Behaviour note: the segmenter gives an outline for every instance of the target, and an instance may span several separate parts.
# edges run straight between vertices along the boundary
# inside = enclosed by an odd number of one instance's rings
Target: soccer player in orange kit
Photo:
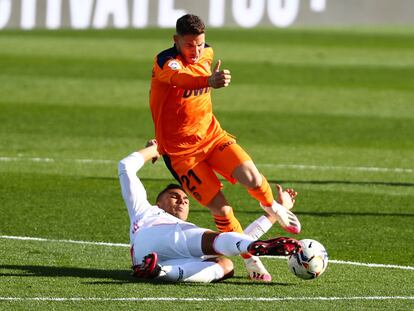
[[[158,145],[158,150],[172,174],[182,185],[187,192],[209,209],[220,232],[244,232],[221,190],[222,185],[216,175],[217,172],[232,183],[239,182],[246,188],[249,194],[259,202],[265,213],[244,231],[256,239],[269,230],[273,223],[277,221],[283,229],[291,233],[299,233],[301,228],[299,220],[290,210],[293,206],[294,200],[289,200],[290,204],[281,205],[283,195],[293,197],[297,194],[290,189],[284,191],[278,186],[278,202],[275,201],[269,184],[266,179],[258,170],[249,156],[236,142],[234,137],[223,130],[212,112],[211,89],[227,87],[231,81],[230,70],[220,70],[221,60],[217,62],[212,73],[213,49],[205,43],[204,22],[197,16],[188,13],[177,20],[173,47],[163,51],[156,56],[153,67],[150,96],[150,106],[155,129],[155,134]],[[243,255],[250,279],[270,281],[271,277],[258,258]]]

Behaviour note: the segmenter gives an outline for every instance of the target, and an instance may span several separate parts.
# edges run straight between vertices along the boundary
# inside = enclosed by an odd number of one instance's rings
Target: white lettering
[[[70,8],[71,24],[73,28],[78,29],[85,29],[89,27],[90,26],[90,22],[93,6],[93,0],[70,0]]]
[[[250,28],[256,26],[261,20],[263,16],[265,7],[265,0],[257,0],[253,1],[245,0],[233,0],[232,5],[232,10],[236,23],[243,27]],[[250,6],[249,4],[250,1]]]
[[[224,25],[225,21],[225,0],[210,0],[209,11],[209,25],[215,27],[220,27]]]
[[[311,0],[310,2],[310,6],[311,10],[317,12],[321,12],[325,11],[326,7],[326,0]]]
[[[159,2],[158,13],[158,25],[161,27],[166,28],[171,27],[175,27],[177,19],[186,14],[186,11],[182,10],[178,10],[174,9],[174,0],[160,0]]]
[[[46,27],[50,29],[56,29],[60,27],[61,23],[61,17],[62,1],[60,0],[48,0],[47,4],[46,23]]]
[[[148,25],[148,0],[134,0],[132,11],[133,9],[132,18],[132,26],[136,28],[142,28]]]
[[[30,29],[34,28],[36,19],[36,0],[22,0],[21,7],[21,27],[24,29]]]
[[[97,0],[94,19],[93,23],[93,27],[100,29],[107,27],[109,22],[109,16],[112,15],[113,17],[113,23],[115,28],[124,28],[128,27],[129,22],[128,13],[128,0],[119,0],[115,1],[111,0]]]
[[[11,0],[0,0],[0,29],[6,26],[9,21],[11,14],[11,9],[12,5],[11,4]]]
[[[32,29],[38,26],[39,19],[45,12],[45,26],[49,29],[59,29],[65,21],[66,15],[69,13],[70,27],[77,29],[98,28],[106,28],[112,26],[116,28],[145,28],[154,22],[149,18],[155,18],[159,28],[174,27],[177,19],[186,14],[186,8],[176,8],[177,3],[190,4],[190,0],[158,0],[158,15],[154,17],[150,12],[150,7],[157,1],[143,0],[16,0],[0,0],[0,29],[7,27],[12,19],[17,18],[13,10],[13,4],[18,3],[17,7],[20,12],[20,29]],[[231,0],[231,8],[232,12],[228,12],[230,1],[222,0],[209,0],[208,25],[214,27],[222,27],[228,23],[226,17],[231,14],[236,25],[247,28],[254,27],[261,23],[266,22],[265,12],[267,8],[268,19],[272,25],[279,27],[287,27],[293,24],[298,17],[301,0]],[[326,10],[327,0],[306,0],[312,12],[322,12]],[[65,12],[68,6],[69,12]],[[42,12],[38,12],[41,8]]]
[[[296,18],[299,10],[299,0],[268,0],[268,15],[271,22],[276,26],[282,27],[286,27],[292,24]]]

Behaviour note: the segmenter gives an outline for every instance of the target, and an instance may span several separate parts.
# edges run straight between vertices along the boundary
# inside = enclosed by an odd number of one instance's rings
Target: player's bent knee
[[[260,187],[262,183],[262,176],[252,161],[245,161],[244,163],[234,169],[232,176],[240,183],[249,189],[254,188]]]
[[[234,266],[233,262],[229,259],[225,257],[221,257],[217,258],[217,263],[222,267],[223,271],[223,278],[220,280],[226,279],[233,276],[234,274]]]
[[[223,216],[231,212],[232,210],[222,192],[220,190],[214,197],[207,205],[207,207],[213,215],[218,215]]]
[[[216,279],[211,282],[217,282],[230,278],[234,275],[234,267],[233,262],[229,259],[225,257],[214,257],[212,258],[206,259],[205,261],[213,262],[216,264],[218,264],[223,271],[223,275],[220,279]]]

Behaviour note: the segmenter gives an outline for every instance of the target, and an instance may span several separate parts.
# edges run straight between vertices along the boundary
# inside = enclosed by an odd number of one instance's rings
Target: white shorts
[[[203,255],[201,244],[202,235],[208,229],[200,228],[194,225],[177,223],[177,224],[156,225],[151,227],[139,229],[135,234],[132,254],[133,265],[140,264],[145,256],[152,252],[156,252],[160,264],[168,260],[187,259],[201,258]]]

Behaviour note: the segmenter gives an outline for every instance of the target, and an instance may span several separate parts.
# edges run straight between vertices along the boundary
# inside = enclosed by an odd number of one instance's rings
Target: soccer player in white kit
[[[119,177],[123,198],[128,209],[130,220],[130,235],[131,253],[134,273],[137,277],[162,281],[179,282],[209,282],[221,280],[233,276],[233,264],[230,259],[221,256],[233,256],[245,253],[259,256],[266,255],[288,256],[299,251],[300,245],[297,240],[284,237],[263,241],[257,240],[245,234],[233,232],[220,233],[199,227],[186,221],[189,210],[189,201],[187,195],[179,185],[170,185],[158,194],[156,206],[148,202],[145,188],[136,174],[146,162],[151,159],[155,161],[159,156],[155,140],[151,140],[145,148],[131,154],[120,161],[118,167]]]

